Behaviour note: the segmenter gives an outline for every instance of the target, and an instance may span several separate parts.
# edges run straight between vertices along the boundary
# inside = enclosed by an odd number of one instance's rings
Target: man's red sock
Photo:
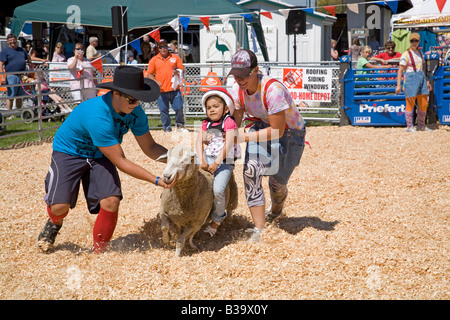
[[[56,225],[61,225],[63,220],[67,215],[69,211],[68,211],[62,215],[58,216],[54,215],[51,210],[49,206],[47,206],[47,212],[49,216],[50,220],[50,221]]]
[[[117,223],[118,217],[118,212],[110,212],[101,208],[100,208],[93,230],[94,253],[102,253],[105,249],[112,237]]]

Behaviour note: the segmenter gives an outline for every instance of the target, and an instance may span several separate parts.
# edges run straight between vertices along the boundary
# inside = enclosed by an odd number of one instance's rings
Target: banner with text
[[[331,102],[332,86],[332,78],[333,70],[330,68],[311,68],[304,67],[300,68],[283,68],[283,83],[289,90],[296,104],[303,102]]]

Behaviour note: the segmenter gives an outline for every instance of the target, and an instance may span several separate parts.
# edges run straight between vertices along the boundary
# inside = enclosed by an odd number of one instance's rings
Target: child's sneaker
[[[250,228],[246,230],[247,233],[251,233],[251,235],[248,241],[252,243],[257,243],[261,241],[262,239],[262,235],[265,229],[264,228],[260,229],[255,227],[254,228]]]
[[[60,229],[61,229],[62,225],[57,225],[53,223],[52,223],[49,218],[48,220],[38,237],[38,245],[41,250],[45,253],[49,252],[53,247],[53,245]]]

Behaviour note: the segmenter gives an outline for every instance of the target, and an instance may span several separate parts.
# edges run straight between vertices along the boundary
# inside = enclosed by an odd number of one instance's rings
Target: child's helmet
[[[233,115],[234,111],[234,104],[233,99],[226,89],[219,87],[214,87],[209,90],[203,95],[202,100],[202,107],[204,112],[206,113],[206,100],[211,96],[216,95],[220,97],[224,100],[230,111],[230,115]]]

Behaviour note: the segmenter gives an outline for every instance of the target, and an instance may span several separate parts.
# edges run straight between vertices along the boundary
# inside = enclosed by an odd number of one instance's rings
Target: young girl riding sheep
[[[234,105],[233,100],[227,91],[222,88],[214,88],[205,93],[202,99],[202,105],[207,117],[203,121],[201,131],[198,136],[196,145],[196,149],[200,162],[200,168],[214,174],[214,208],[211,216],[212,220],[210,224],[205,228],[204,232],[214,236],[218,227],[223,221],[227,214],[225,210],[226,203],[225,194],[226,187],[234,169],[234,160],[240,156],[240,151],[239,146],[234,143],[237,132],[237,126],[232,116],[234,111]]]

